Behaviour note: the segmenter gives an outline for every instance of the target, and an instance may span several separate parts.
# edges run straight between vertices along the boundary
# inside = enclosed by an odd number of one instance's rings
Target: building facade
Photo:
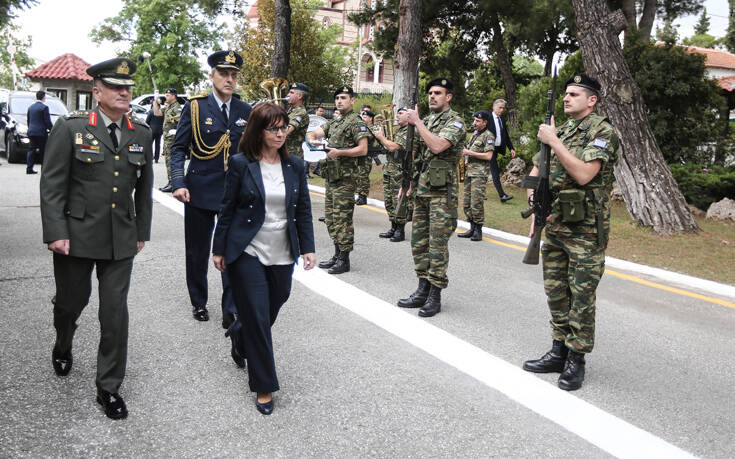
[[[43,90],[58,96],[70,111],[91,109],[93,107],[92,86],[93,78],[86,73],[89,64],[77,56],[71,53],[66,53],[47,62],[36,68],[25,73],[24,76],[31,81],[30,89],[34,91]]]

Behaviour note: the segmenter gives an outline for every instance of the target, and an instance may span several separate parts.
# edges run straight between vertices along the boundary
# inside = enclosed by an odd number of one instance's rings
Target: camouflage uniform
[[[467,160],[465,172],[463,207],[464,212],[468,220],[482,226],[484,223],[484,204],[487,180],[490,173],[490,160],[484,160],[467,155]],[[466,148],[474,152],[484,153],[493,150],[495,138],[493,134],[490,130],[486,129],[479,133],[475,132],[468,143]]]
[[[398,200],[398,193],[402,184],[403,169],[402,168],[402,159],[405,153],[408,126],[402,126],[396,131],[393,141],[401,147],[394,152],[387,154],[387,160],[383,168],[384,205],[390,221],[399,225],[404,225],[412,219],[413,206],[412,199],[409,199],[406,204],[406,215],[400,218],[396,215]]]
[[[430,284],[442,289],[448,286],[447,270],[449,257],[448,248],[448,239],[456,227],[458,196],[458,185],[457,168],[465,138],[465,124],[459,114],[450,108],[441,113],[433,113],[422,120],[430,132],[449,141],[452,146],[437,154],[433,154],[418,134],[415,139],[418,144],[414,161],[412,185],[414,197],[413,222],[411,244],[416,273],[418,277],[427,279]],[[446,162],[446,186],[430,186],[430,167],[438,165],[437,160]]]
[[[335,159],[328,158],[321,161],[319,166],[322,174],[328,176],[325,182],[325,220],[330,238],[339,248],[343,252],[349,252],[353,250],[354,238],[353,216],[354,208],[355,178],[357,171],[357,158],[353,157],[342,156]],[[324,124],[322,128],[328,141],[328,146],[332,148],[347,149],[356,147],[360,139],[369,137],[368,128],[358,115],[351,111]],[[335,177],[329,176],[329,171],[338,169],[338,173]]]
[[[288,110],[289,124],[295,129],[288,135],[286,144],[289,155],[294,155],[303,158],[302,142],[304,142],[306,133],[309,123],[309,116],[303,105],[298,106],[293,106]]]
[[[556,156],[552,153],[549,178],[552,197],[552,218],[546,226],[546,238],[542,250],[544,284],[551,315],[552,335],[554,340],[565,342],[567,348],[579,353],[590,353],[594,346],[596,288],[604,271],[605,252],[610,226],[610,193],[614,179],[613,168],[618,157],[619,139],[613,127],[605,117],[592,113],[580,120],[572,120],[557,128],[557,135],[573,155],[586,162],[597,160],[602,162],[600,171],[588,184],[581,186],[569,175]],[[559,193],[564,190],[584,190],[584,219],[575,223],[563,223]],[[599,235],[598,226],[603,229]]]
[[[170,163],[171,157],[170,150],[174,140],[175,132],[169,132],[176,130],[180,116],[180,104],[175,101],[164,109],[163,114],[163,134],[164,138],[163,155],[165,157],[166,171],[167,171],[168,183],[171,183],[171,167]]]
[[[357,172],[356,177],[356,193],[362,196],[368,196],[370,189],[370,177],[369,177],[372,167],[373,160],[371,156],[366,156],[358,158]],[[380,147],[380,144],[375,137],[371,134],[368,141],[368,147],[371,148]]]

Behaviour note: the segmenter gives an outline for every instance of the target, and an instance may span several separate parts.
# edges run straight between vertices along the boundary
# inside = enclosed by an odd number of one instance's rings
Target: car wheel
[[[6,150],[8,163],[26,163],[26,156],[27,152],[21,152],[19,147],[12,139],[10,136],[6,141]]]

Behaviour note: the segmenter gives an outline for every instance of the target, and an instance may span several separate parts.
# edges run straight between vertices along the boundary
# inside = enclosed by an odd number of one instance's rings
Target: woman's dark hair
[[[256,161],[261,158],[261,149],[263,140],[264,130],[269,127],[277,126],[283,124],[288,125],[289,121],[288,116],[285,110],[279,106],[272,103],[260,103],[250,113],[247,126],[240,140],[238,147],[238,151],[244,154],[249,160]],[[285,142],[284,144],[278,151],[281,160],[285,160],[288,155]]]

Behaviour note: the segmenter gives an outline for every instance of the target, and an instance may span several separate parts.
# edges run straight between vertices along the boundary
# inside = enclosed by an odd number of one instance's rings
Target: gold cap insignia
[[[447,80],[443,79],[441,82],[442,85],[446,85],[447,84]]]
[[[349,90],[346,86],[344,87],[343,87],[342,91],[349,92]]]
[[[116,70],[118,74],[124,74],[126,75],[130,73],[129,64],[125,61],[123,61],[117,68],[117,70]]]
[[[233,51],[230,50],[228,54],[225,58],[225,62],[230,63],[234,63],[236,62],[236,58]]]
[[[580,83],[582,79],[580,75],[576,75],[574,78],[574,82],[576,83]]]
[[[296,83],[292,83],[291,86],[291,88],[297,88],[297,84]]]

